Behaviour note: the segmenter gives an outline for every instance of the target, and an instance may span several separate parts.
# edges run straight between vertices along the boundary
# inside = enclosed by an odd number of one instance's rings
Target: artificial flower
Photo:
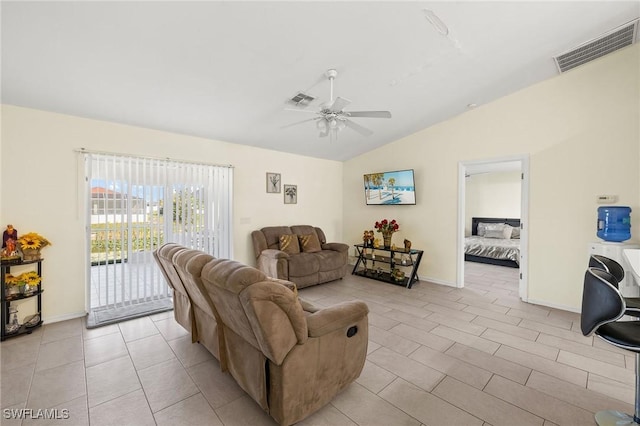
[[[30,232],[21,236],[17,241],[21,249],[39,249],[51,244],[51,242],[42,236],[34,232]]]
[[[41,277],[35,271],[32,271],[21,274],[19,277],[24,283],[30,285],[30,286],[34,286],[38,285],[41,281]]]
[[[394,219],[390,221],[386,219],[384,219],[380,222],[376,221],[374,227],[376,228],[377,232],[388,233],[392,233],[398,231],[399,227],[399,225],[396,221],[395,219]]]
[[[19,280],[18,277],[14,276],[11,274],[5,274],[5,284],[9,286],[21,285]]]

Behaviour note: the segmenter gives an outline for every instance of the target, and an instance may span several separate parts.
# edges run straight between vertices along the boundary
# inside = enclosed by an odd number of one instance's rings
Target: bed
[[[520,219],[498,218],[472,217],[472,235],[465,238],[465,261],[484,263],[516,268],[519,268],[520,250],[520,241],[519,237],[520,225]],[[502,224],[508,225],[512,227],[510,238],[505,238],[509,233]]]

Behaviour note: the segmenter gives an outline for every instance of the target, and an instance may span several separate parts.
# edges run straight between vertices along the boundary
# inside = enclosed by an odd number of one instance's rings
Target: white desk
[[[631,269],[636,285],[640,285],[640,249],[623,249],[623,255],[627,260]]]

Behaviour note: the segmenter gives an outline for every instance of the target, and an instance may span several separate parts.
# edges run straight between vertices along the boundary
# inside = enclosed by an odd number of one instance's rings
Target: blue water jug
[[[631,222],[630,218],[631,208],[626,206],[604,206],[598,208],[597,235],[600,238],[606,241],[615,242],[620,242],[625,241],[631,238],[631,234],[630,230],[631,226]]]

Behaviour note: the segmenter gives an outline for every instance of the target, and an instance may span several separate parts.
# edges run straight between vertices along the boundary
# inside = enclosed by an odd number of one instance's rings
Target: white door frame
[[[529,201],[529,155],[519,155],[517,156],[471,161],[460,161],[458,167],[458,191],[457,262],[457,274],[456,287],[460,288],[464,287],[464,253],[465,219],[466,173],[468,168],[472,166],[485,166],[487,171],[499,171],[501,163],[520,161],[521,178],[521,233],[520,240],[521,244],[520,251],[521,255],[520,260],[519,296],[525,303],[528,299],[528,223]]]

